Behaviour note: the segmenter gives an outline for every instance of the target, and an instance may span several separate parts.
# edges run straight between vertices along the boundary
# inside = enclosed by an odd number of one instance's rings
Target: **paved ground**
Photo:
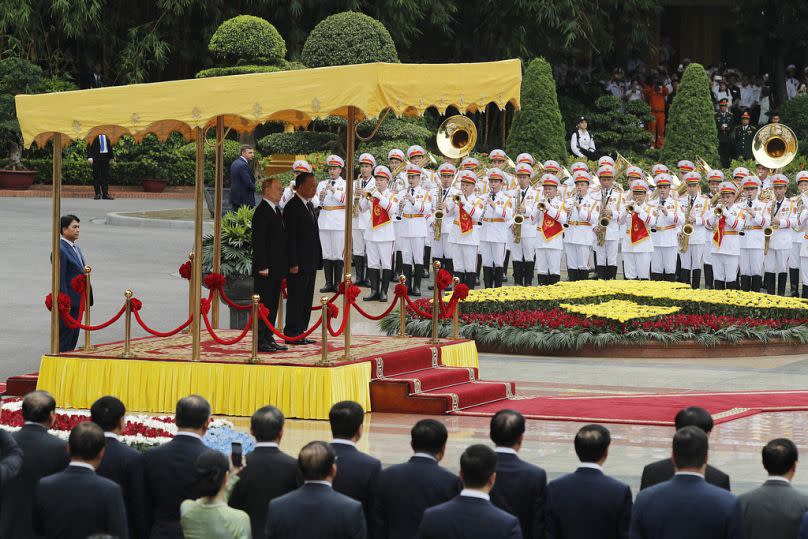
[[[520,394],[710,390],[808,388],[808,357],[676,360],[608,358],[561,358],[481,355],[482,378],[515,380]],[[74,212],[82,218],[81,246],[94,270],[95,301],[94,320],[99,321],[119,309],[124,288],[131,287],[144,304],[143,317],[156,328],[171,328],[187,315],[187,284],[175,273],[191,246],[193,233],[187,230],[139,228],[103,225],[104,214],[111,211],[135,211],[189,207],[190,200],[133,200],[99,201],[80,199],[63,200],[63,213]],[[0,337],[0,378],[37,370],[40,355],[48,348],[49,315],[42,303],[50,285],[50,199],[0,198],[0,224],[8,231],[0,240],[0,249],[5,254],[0,265],[0,305],[3,327]],[[711,437],[711,462],[731,474],[733,490],[740,492],[755,487],[764,477],[760,461],[760,448],[769,439],[780,436],[790,437],[803,449],[808,448],[808,413],[763,414],[718,426]],[[659,427],[610,425],[614,441],[606,470],[631,484],[636,492],[643,463],[667,456],[672,429]],[[576,462],[571,442],[579,423],[530,421],[522,457],[546,468],[552,478],[574,468]],[[393,414],[371,414],[368,419],[369,433],[360,444],[390,465],[409,456],[409,429],[418,417]],[[487,442],[487,418],[449,417],[443,418],[450,430],[450,444],[444,464],[456,471],[461,450],[470,443]],[[282,446],[293,454],[308,440],[329,438],[327,423],[290,420]],[[123,333],[119,324],[94,336],[96,342],[119,340]],[[375,331],[373,323],[361,322],[354,326],[355,334]],[[808,473],[797,473],[795,484],[808,489]],[[240,419],[237,424],[246,427],[248,421]],[[372,304],[375,313],[382,305]]]

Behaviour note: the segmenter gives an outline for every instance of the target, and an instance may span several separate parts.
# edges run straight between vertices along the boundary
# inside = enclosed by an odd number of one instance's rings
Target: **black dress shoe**
[[[305,338],[295,341],[286,341],[284,342],[288,345],[293,345],[295,346],[300,345],[304,345],[313,344],[316,342],[315,341]]]
[[[115,200],[113,199],[115,198],[108,194],[104,194],[102,198],[105,200]]]
[[[265,353],[272,353],[278,350],[270,343],[266,343],[264,344],[259,344],[258,348],[258,352]]]
[[[273,348],[277,351],[284,351],[288,350],[288,347],[273,341],[274,342],[270,343]]]
[[[316,341],[306,338],[305,338],[300,341],[300,344],[307,345],[315,344],[316,342]]]
[[[99,200],[103,197],[99,194],[95,194],[94,198],[95,200]]]

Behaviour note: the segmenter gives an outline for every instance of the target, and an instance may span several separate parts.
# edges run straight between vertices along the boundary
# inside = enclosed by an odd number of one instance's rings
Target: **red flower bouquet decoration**
[[[205,276],[203,282],[205,287],[211,290],[215,290],[223,288],[226,283],[226,278],[220,273],[212,273]]]
[[[444,290],[449,287],[452,283],[452,275],[446,270],[442,269],[438,271],[436,279],[436,285],[439,290]]]
[[[179,267],[179,275],[183,278],[187,280],[191,280],[192,266],[191,261],[187,261]]]

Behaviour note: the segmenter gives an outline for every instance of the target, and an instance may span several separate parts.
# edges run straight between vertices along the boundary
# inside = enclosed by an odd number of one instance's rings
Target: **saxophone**
[[[603,246],[605,245],[607,229],[610,224],[611,220],[609,217],[602,216],[599,220],[598,225],[595,230],[595,233],[598,246]],[[611,193],[604,204],[603,210],[607,210],[611,197]]]
[[[443,196],[444,196],[442,184],[439,183],[438,188],[438,207],[434,213],[433,230],[433,239],[436,241],[440,241],[442,232],[442,221],[444,217],[443,200]]]
[[[691,223],[687,222],[690,218],[695,205],[695,198],[692,205],[691,204],[685,217],[685,223],[677,237],[678,241],[679,251],[681,253],[687,252],[689,245],[689,239],[694,231],[694,227]]]
[[[523,200],[517,208],[517,214],[514,216],[513,221],[511,228],[513,235],[514,240],[514,244],[521,244],[522,226],[524,220],[524,213],[525,209]]]
[[[763,228],[764,240],[764,256],[768,254],[771,236],[773,235],[774,230],[778,228],[774,223],[776,216],[777,211],[776,204],[776,199],[770,201],[770,217],[771,225]]]

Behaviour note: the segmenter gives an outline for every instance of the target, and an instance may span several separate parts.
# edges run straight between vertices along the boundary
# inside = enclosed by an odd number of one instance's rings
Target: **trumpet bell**
[[[455,115],[446,119],[440,126],[437,131],[436,136],[437,145],[441,153],[446,157],[456,159],[461,158],[469,154],[473,149],[476,144],[477,136],[477,130],[472,120],[465,116],[461,115]]]
[[[789,164],[796,157],[798,146],[797,137],[790,128],[782,124],[767,124],[758,130],[753,139],[752,146],[753,155],[757,162],[770,169],[780,169]]]
[[[373,199],[373,194],[369,192],[365,192],[364,197],[369,201]]]

